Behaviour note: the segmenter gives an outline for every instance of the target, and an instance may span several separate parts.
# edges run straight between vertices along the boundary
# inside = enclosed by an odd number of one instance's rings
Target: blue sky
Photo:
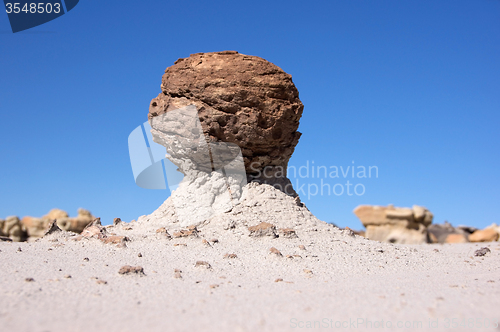
[[[0,218],[10,215],[42,216],[52,208],[62,208],[74,216],[78,207],[85,207],[108,224],[117,216],[127,221],[152,212],[168,197],[168,191],[142,189],[135,185],[129,159],[127,141],[129,133],[147,119],[149,101],[160,92],[161,74],[176,60],[192,53],[232,50],[265,58],[292,75],[305,107],[299,130],[304,133],[289,164],[298,168],[307,163],[328,166],[378,166],[378,177],[322,179],[331,185],[350,183],[364,185],[364,195],[319,195],[301,198],[320,219],[360,230],[361,224],[351,211],[359,204],[409,206],[416,204],[428,207],[435,215],[435,222],[449,221],[455,225],[464,224],[482,227],[498,221],[499,188],[500,60],[500,0],[458,1],[254,1],[250,2],[218,1],[81,1],[70,13],[36,28],[12,34],[6,14],[0,14],[0,133]],[[319,183],[320,179],[299,179],[310,184]]]

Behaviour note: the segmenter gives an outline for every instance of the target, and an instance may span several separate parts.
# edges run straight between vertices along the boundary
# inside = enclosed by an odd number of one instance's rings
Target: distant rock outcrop
[[[455,233],[451,233],[447,235],[443,243],[451,243],[449,244],[458,243],[465,243],[469,242],[467,237],[465,234]]]
[[[0,220],[0,236],[8,237],[13,241],[18,242],[26,240],[26,234],[22,225],[18,217],[16,216],[9,216],[4,220]]]
[[[16,242],[36,239],[44,236],[50,226],[52,221],[56,220],[56,224],[61,230],[79,233],[94,219],[91,213],[87,210],[79,208],[77,217],[72,218],[68,216],[67,212],[59,209],[53,209],[46,215],[40,218],[28,216],[23,217],[21,220],[16,216],[7,217],[6,220],[0,220],[0,236],[7,237]]]
[[[50,221],[55,220],[59,228],[65,231],[71,231],[77,233],[81,233],[83,230],[94,218],[91,213],[87,210],[79,208],[77,217],[73,218],[69,217],[67,212],[59,209],[53,209],[46,215],[40,218],[31,217],[29,216],[25,217],[21,220],[27,232],[28,237],[33,239],[38,238],[43,236],[48,228]]]
[[[431,237],[431,238],[435,239],[434,243],[460,243],[469,242],[468,238],[471,233],[470,231],[471,229],[467,227],[456,227],[452,226],[449,222],[446,221],[442,224],[433,224],[428,227],[428,231]]]
[[[437,239],[436,243],[454,243],[477,242],[491,242],[499,240],[500,232],[500,228],[495,223],[483,229],[478,229],[474,227],[464,226],[453,227],[450,223],[446,222],[442,224],[434,224],[429,226],[428,229],[429,234]]]
[[[431,242],[427,232],[427,227],[432,223],[433,215],[430,211],[423,207],[415,205],[411,208],[401,208],[390,205],[386,207],[380,206],[360,205],[353,211],[366,228],[365,236],[369,239],[384,242],[404,244],[417,244]]]
[[[499,238],[499,233],[493,228],[484,228],[486,229],[476,231],[469,236],[469,241],[472,242],[490,242],[497,241]]]

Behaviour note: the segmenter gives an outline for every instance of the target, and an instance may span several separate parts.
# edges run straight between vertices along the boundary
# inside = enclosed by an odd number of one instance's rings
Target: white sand
[[[385,244],[367,240],[319,221],[304,208],[299,208],[291,198],[266,186],[251,186],[241,204],[229,213],[212,218],[208,224],[200,226],[199,238],[177,238],[169,240],[155,233],[156,228],[166,226],[172,235],[175,225],[165,214],[162,218],[144,217],[137,222],[108,227],[108,231],[131,238],[125,249],[93,239],[74,240],[75,236],[61,231],[33,243],[0,242],[1,279],[0,304],[0,331],[285,331],[295,331],[309,326],[319,330],[391,330],[440,331],[456,322],[460,326],[450,330],[499,331],[494,328],[478,328],[479,324],[498,324],[500,317],[500,247],[499,243],[408,246]],[[255,225],[259,220],[268,221],[279,227],[293,227],[299,238],[250,237],[246,226]],[[117,272],[124,265],[142,266],[146,275],[122,275]],[[491,252],[482,257],[474,257],[474,251],[482,247],[489,247]],[[279,257],[269,252],[270,247],[276,247],[284,256]],[[212,268],[195,266],[196,261],[207,261]],[[219,242],[208,245],[202,242],[216,237]],[[180,269],[182,278],[174,278],[174,269]],[[236,254],[237,258],[224,258],[224,254]]]

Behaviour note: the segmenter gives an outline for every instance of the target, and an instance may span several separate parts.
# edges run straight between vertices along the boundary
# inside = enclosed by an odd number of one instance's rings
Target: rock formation
[[[432,223],[433,217],[432,213],[425,208],[416,205],[411,208],[401,208],[390,205],[386,207],[365,205],[360,205],[353,211],[367,229],[365,235],[368,239],[384,242],[407,244],[417,244],[430,242],[427,232],[427,227]]]
[[[0,220],[0,236],[8,237],[13,241],[18,242],[26,240],[26,235],[23,227],[18,217],[16,216],[9,216],[4,220]]]
[[[452,226],[449,222],[446,221],[442,224],[433,224],[429,226],[427,230],[431,238],[435,239],[432,243],[462,243],[469,242],[468,237],[472,232],[470,227],[466,227],[462,226],[456,227]]]
[[[23,217],[21,220],[16,216],[7,217],[6,220],[0,220],[0,236],[8,237],[14,241],[18,242],[28,240],[34,240],[43,236],[49,228],[50,224],[53,220],[56,220],[57,225],[60,229],[77,233],[82,232],[86,225],[90,223],[94,218],[91,213],[87,210],[79,208],[77,217],[71,218],[65,211],[58,209],[53,209],[46,215],[40,218],[28,216]]]
[[[243,187],[249,182],[256,181],[273,185],[292,197],[297,196],[286,174],[287,165],[301,134],[297,130],[303,107],[290,75],[271,63],[259,57],[245,55],[232,51],[193,54],[188,58],[177,60],[174,65],[166,69],[162,79],[161,92],[150,104],[149,119],[153,141],[166,148],[166,156],[185,177],[167,201],[174,206],[177,219],[183,227],[197,225],[217,214],[231,211],[241,197]]]
[[[21,221],[26,229],[29,238],[35,239],[43,236],[52,220],[56,220],[57,226],[63,230],[78,233],[82,232],[86,225],[90,223],[94,218],[91,213],[87,210],[79,208],[77,217],[73,218],[69,217],[66,211],[58,209],[53,209],[46,215],[40,218],[30,217],[31,216],[24,217]]]
[[[450,233],[445,237],[444,242],[439,242],[442,243],[448,243],[452,244],[457,243],[465,243],[469,242],[467,237],[465,234],[457,233]]]
[[[493,228],[484,228],[486,229],[476,231],[469,236],[469,241],[472,242],[491,242],[496,241],[499,239],[499,235],[495,229]]]
[[[437,239],[436,243],[455,243],[478,242],[490,242],[499,240],[500,232],[500,227],[493,224],[483,229],[478,229],[474,227],[464,226],[453,227],[450,223],[446,222],[442,224],[434,224],[429,226],[428,229],[429,234]]]
[[[150,104],[149,117],[151,119],[167,112],[190,105],[196,106],[204,135],[207,142],[223,142],[236,144],[241,150],[248,179],[264,179],[261,172],[266,168],[269,175],[279,182],[286,178],[286,167],[301,134],[297,131],[303,108],[298,91],[292,81],[291,76],[275,65],[259,57],[245,55],[232,51],[220,52],[194,54],[187,58],[177,60],[174,65],[166,69],[162,79],[161,92]],[[174,158],[177,154],[175,149],[169,149],[169,154]]]

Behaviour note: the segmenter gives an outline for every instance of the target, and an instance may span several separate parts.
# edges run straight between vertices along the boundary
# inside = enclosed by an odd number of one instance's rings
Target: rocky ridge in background
[[[423,207],[415,205],[411,208],[402,208],[391,205],[386,207],[380,206],[360,205],[353,211],[366,228],[366,232],[359,232],[357,233],[375,241],[405,244],[442,243],[492,242],[499,240],[500,234],[500,227],[495,224],[489,226],[482,230],[474,227],[464,226],[453,227],[450,223],[446,222],[442,224],[432,224],[433,217],[432,213]]]
[[[56,220],[57,226],[62,230],[77,233],[81,233],[88,224],[94,220],[94,216],[87,210],[79,208],[77,217],[69,217],[68,213],[59,209],[53,209],[46,215],[40,218],[28,216],[26,216],[20,219],[16,216],[10,216],[3,220],[0,219],[0,236],[7,238],[15,242],[28,241],[37,239],[43,237],[50,225],[52,221]]]
[[[366,228],[365,236],[370,239],[383,242],[406,244],[418,244],[430,242],[428,238],[427,228],[432,222],[433,218],[433,214],[425,208],[414,204],[413,208],[401,208],[390,205],[386,207],[365,205],[360,205],[353,211]]]

